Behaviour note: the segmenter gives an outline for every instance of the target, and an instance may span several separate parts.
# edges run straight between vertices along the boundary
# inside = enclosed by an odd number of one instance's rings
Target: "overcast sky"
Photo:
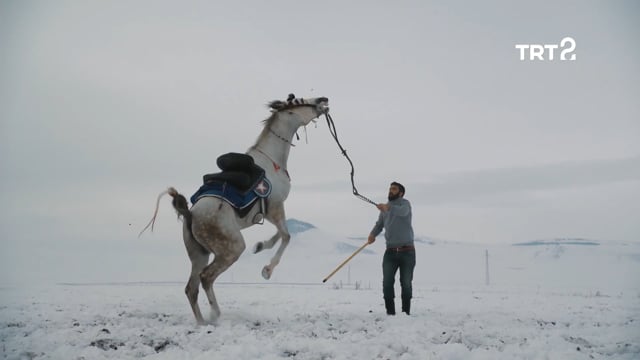
[[[156,195],[170,185],[189,196],[198,189],[203,174],[217,171],[215,157],[230,151],[243,152],[253,144],[268,113],[265,103],[294,93],[300,97],[328,96],[340,140],[355,163],[357,188],[367,197],[383,202],[390,181],[404,182],[413,208],[416,234],[443,239],[484,243],[516,242],[559,237],[582,237],[597,240],[640,241],[640,41],[640,2],[630,1],[514,1],[316,2],[0,1],[0,211],[1,281],[16,281],[22,274],[80,261],[90,264],[116,248],[134,253],[147,247],[151,258],[181,248],[180,229],[168,200],[162,203],[157,232],[137,240],[137,236],[152,214]],[[287,206],[288,216],[311,222],[327,231],[348,236],[366,236],[377,217],[377,209],[351,196],[348,167],[322,120],[302,131],[288,163],[293,187]],[[575,61],[550,60],[521,61],[515,44],[558,44],[567,35],[576,40]],[[274,233],[271,224],[249,232],[248,246]]]

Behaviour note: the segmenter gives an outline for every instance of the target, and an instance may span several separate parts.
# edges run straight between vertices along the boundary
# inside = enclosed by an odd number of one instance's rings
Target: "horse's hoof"
[[[255,245],[254,249],[254,253],[257,253],[263,250],[264,249],[264,245],[263,242],[259,242]]]
[[[270,270],[268,266],[265,266],[262,271],[262,275],[264,279],[269,280],[271,276],[271,268]]]
[[[217,326],[218,324],[219,316],[217,317],[211,317],[208,322],[207,325],[210,326]]]

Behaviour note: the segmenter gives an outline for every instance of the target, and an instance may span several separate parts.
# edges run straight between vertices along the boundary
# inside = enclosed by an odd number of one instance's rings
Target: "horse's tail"
[[[176,188],[171,187],[161,193],[160,193],[157,199],[156,206],[153,217],[143,230],[140,232],[139,236],[150,227],[152,232],[154,226],[159,207],[160,200],[164,195],[169,194],[172,198],[172,204],[174,208],[178,214],[178,217],[182,216],[186,225],[191,233],[192,215],[188,208],[188,204],[186,198],[182,195],[175,189]]]
[[[192,215],[188,207],[188,203],[186,199],[182,194],[178,193],[176,189],[171,187],[167,190],[169,194],[173,199],[172,204],[178,215],[183,217],[185,222],[189,229],[191,229],[192,219]]]

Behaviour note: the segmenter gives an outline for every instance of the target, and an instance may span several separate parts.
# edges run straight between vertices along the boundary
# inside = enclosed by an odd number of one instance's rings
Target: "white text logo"
[[[563,61],[568,60],[572,61],[576,60],[576,55],[574,52],[576,48],[576,41],[571,37],[566,37],[561,40],[560,44],[516,44],[515,48],[519,50],[520,58],[521,61],[528,60],[538,60],[542,61],[547,60],[552,61],[558,59],[555,56],[555,50],[562,49],[560,53],[559,60]],[[528,57],[526,56],[527,52],[529,53]],[[569,58],[566,57],[570,54]]]

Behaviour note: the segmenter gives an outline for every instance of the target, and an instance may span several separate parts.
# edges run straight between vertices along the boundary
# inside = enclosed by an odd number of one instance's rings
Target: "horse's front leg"
[[[273,248],[273,247],[281,237],[281,234],[279,230],[278,230],[275,235],[272,236],[269,240],[265,241],[261,241],[256,244],[254,248],[254,253],[257,253],[265,249],[269,249]]]
[[[263,278],[268,279],[270,278],[274,269],[278,264],[290,240],[290,235],[286,225],[284,212],[284,208],[281,208],[276,211],[276,215],[267,220],[271,221],[276,227],[279,232],[268,241],[264,243],[265,246],[271,242],[270,246],[271,248],[280,237],[281,239],[280,245],[278,248],[275,255],[271,258],[270,263],[263,268],[262,273]]]

